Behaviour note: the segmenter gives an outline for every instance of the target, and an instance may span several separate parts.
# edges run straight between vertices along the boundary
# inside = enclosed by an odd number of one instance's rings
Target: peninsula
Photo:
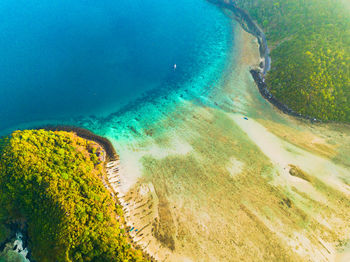
[[[0,201],[1,209],[0,214],[1,236],[0,243],[7,239],[11,233],[8,228],[14,225],[25,231],[32,261],[139,261],[144,261],[141,251],[135,250],[130,244],[127,234],[127,228],[123,227],[123,211],[114,198],[114,193],[107,187],[105,167],[105,160],[116,155],[106,156],[106,150],[96,142],[84,139],[72,132],[37,130],[14,131],[10,136],[1,139],[0,158],[0,188],[1,194]]]
[[[302,116],[313,120],[350,122],[350,27],[349,10],[343,1],[324,0],[320,1],[316,0],[305,1],[301,0],[282,0],[278,1],[266,0],[208,0],[222,7],[231,10],[244,29],[256,36],[259,40],[261,56],[267,62],[262,64],[263,80],[254,70],[252,73],[263,96],[284,112],[297,116]],[[270,46],[272,64],[270,69],[269,50],[266,44]],[[269,69],[268,73],[265,80],[265,74]]]

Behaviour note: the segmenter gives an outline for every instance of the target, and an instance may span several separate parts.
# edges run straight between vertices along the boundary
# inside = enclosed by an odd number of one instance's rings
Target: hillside
[[[326,0],[235,0],[237,6],[247,11],[254,20],[261,26],[265,33],[271,50],[272,67],[267,76],[266,82],[272,94],[280,101],[299,113],[325,121],[330,120],[350,122],[350,17],[349,12],[342,1]]]
[[[94,142],[83,139],[72,133],[60,131],[28,130],[30,131],[16,131],[8,137],[1,140],[0,169],[0,218],[1,232],[5,226],[15,222],[27,226],[29,245],[33,259],[40,262],[51,261],[142,261],[142,253],[133,249],[127,241],[127,236],[120,227],[117,216],[122,215],[121,208],[115,203],[110,194],[104,187],[101,179],[104,171],[103,163],[99,156],[104,153],[101,147]]]

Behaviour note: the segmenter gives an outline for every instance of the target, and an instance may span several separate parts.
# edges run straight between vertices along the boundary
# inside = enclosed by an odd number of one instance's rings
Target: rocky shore
[[[0,245],[0,261],[11,261],[19,261],[28,262],[30,261],[35,262],[31,256],[31,252],[28,248],[28,243],[27,224],[22,221],[15,221],[17,222],[10,223],[6,225],[6,229],[10,232],[7,237]]]
[[[50,125],[46,125],[48,126],[39,127],[35,129],[43,129],[49,131],[61,131],[72,132],[76,133],[79,137],[96,142],[97,143],[105,150],[107,159],[105,160],[108,161],[115,161],[119,158],[112,144],[107,138],[97,135],[90,131],[86,129],[72,126],[56,125],[58,126]]]
[[[271,63],[270,52],[265,35],[261,28],[257,25],[247,12],[236,5],[235,1],[231,0],[207,0],[210,2],[222,8],[230,11],[236,21],[240,24],[243,29],[257,38],[259,45],[259,50],[261,61],[259,67],[251,69],[250,72],[262,96],[267,100],[273,105],[284,113],[292,116],[308,120],[312,122],[320,122],[320,120],[309,116],[303,115],[293,110],[286,105],[281,102],[275,97],[272,94],[269,90],[265,81],[265,77],[271,67]]]

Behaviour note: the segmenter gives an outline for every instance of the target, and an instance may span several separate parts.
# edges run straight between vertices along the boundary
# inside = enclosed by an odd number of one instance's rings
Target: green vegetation
[[[116,205],[109,192],[105,189],[101,180],[103,174],[103,165],[97,156],[102,148],[94,142],[85,140],[72,133],[56,131],[31,130],[29,131],[16,131],[10,136],[1,140],[0,147],[0,225],[15,221],[27,224],[28,228],[29,245],[34,259],[41,262],[50,261],[142,261],[142,254],[131,247],[124,232],[120,227],[116,217],[121,214],[120,208]]]
[[[247,11],[252,17],[264,29],[271,50],[272,66],[266,80],[270,91],[279,100],[297,112],[324,120],[332,120],[350,122],[350,18],[349,9],[338,0],[236,0],[237,5]]]

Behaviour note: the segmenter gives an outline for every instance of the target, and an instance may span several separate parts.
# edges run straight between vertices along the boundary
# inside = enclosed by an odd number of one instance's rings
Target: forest
[[[350,9],[340,0],[236,0],[235,4],[249,13],[249,14],[265,32],[271,52],[272,67],[266,78],[266,82],[271,93],[280,101],[299,113],[325,121],[333,121],[350,122]]]
[[[118,218],[122,216],[121,207],[116,204],[108,190],[104,187],[101,179],[104,174],[104,164],[99,157],[103,152],[102,148],[94,142],[78,137],[75,133],[60,131],[27,130],[23,131],[16,131],[7,137],[3,137],[0,142],[0,230],[4,232],[4,225],[12,223],[21,223],[27,226],[29,245],[34,260],[42,262],[61,261],[144,261],[142,253],[131,246]],[[0,234],[2,238],[6,236]]]

